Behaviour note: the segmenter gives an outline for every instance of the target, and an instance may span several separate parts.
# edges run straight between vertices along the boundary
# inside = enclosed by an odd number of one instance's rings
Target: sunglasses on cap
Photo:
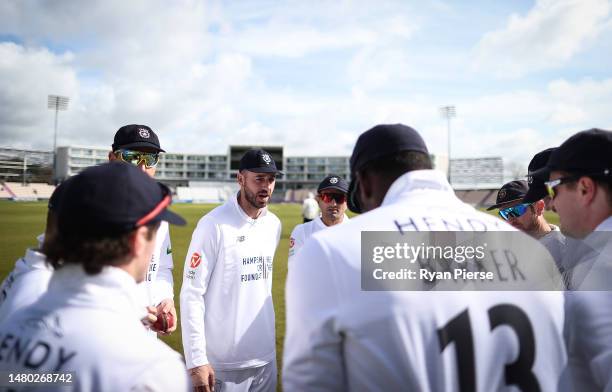
[[[159,152],[145,152],[126,149],[120,149],[114,152],[115,156],[121,160],[132,164],[136,166],[140,165],[143,162],[146,168],[153,168],[158,164],[159,160]]]
[[[344,194],[336,193],[321,193],[320,196],[322,200],[326,203],[331,203],[333,199],[334,200],[335,200],[337,204],[341,204],[346,202],[347,198],[348,197]]]
[[[511,218],[517,218],[525,214],[528,208],[531,204],[525,203],[514,206],[502,209],[500,209],[498,213],[503,219],[507,221]]]

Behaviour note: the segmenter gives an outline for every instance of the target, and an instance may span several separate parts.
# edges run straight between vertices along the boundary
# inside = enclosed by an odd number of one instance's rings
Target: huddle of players
[[[163,269],[171,272],[172,264],[159,261],[170,252],[167,223],[184,224],[183,219],[167,210],[170,200],[169,190],[151,179],[160,149],[156,135],[146,126],[132,125],[119,129],[109,159],[134,163],[127,165],[115,162],[87,169],[57,188],[50,202],[48,224],[41,252],[29,251],[3,285],[6,298],[0,308],[0,371],[75,372],[75,390],[186,390],[190,383],[196,390],[269,391],[276,389],[275,318],[271,294],[272,263],[281,232],[280,220],[267,208],[279,172],[271,156],[263,150],[251,150],[242,158],[238,177],[240,193],[199,220],[188,251],[181,292],[181,318],[186,367],[175,352],[146,333],[141,324],[150,325],[160,313],[174,313],[171,279],[162,289],[153,288]],[[459,201],[443,175],[432,169],[427,148],[417,131],[400,124],[374,127],[360,136],[351,155],[351,187],[338,176],[329,176],[320,183],[317,198],[322,216],[296,227],[291,234],[289,270],[286,289],[287,327],[284,354],[283,382],[284,390],[498,390],[514,386],[524,390],[603,390],[612,387],[612,296],[607,292],[433,292],[361,291],[360,244],[361,231],[398,231],[398,222],[435,217],[465,221],[477,219],[491,232],[514,228]],[[540,218],[545,202],[560,215],[562,232],[574,238],[580,251],[564,249],[558,257],[551,251],[569,288],[606,288],[612,252],[608,238],[592,235],[612,230],[612,132],[592,130],[578,133],[539,161],[529,167],[531,183],[524,194],[525,184],[503,186],[495,206],[505,220],[539,239],[549,249],[559,249],[571,242]],[[5,308],[20,270],[36,270],[41,277],[37,302],[2,319]],[[361,215],[349,221],[344,212],[347,205]],[[446,230],[415,224],[406,230]],[[539,187],[533,202],[522,201]],[[525,226],[527,210],[536,217]],[[524,241],[536,241],[525,234]]]

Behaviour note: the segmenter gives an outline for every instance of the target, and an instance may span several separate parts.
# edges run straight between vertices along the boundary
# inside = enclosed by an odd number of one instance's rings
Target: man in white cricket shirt
[[[504,390],[512,385],[523,390],[554,390],[565,361],[562,333],[562,293],[475,291],[447,292],[386,291],[363,291],[361,287],[361,235],[368,231],[392,231],[400,234],[412,231],[508,231],[545,252],[535,240],[492,216],[477,211],[457,198],[442,172],[431,170],[430,156],[421,136],[408,126],[396,124],[377,126],[362,134],[357,141],[350,161],[352,179],[349,189],[349,209],[367,212],[346,223],[314,234],[296,256],[289,271],[286,288],[287,331],[284,349],[283,386],[285,391],[391,391],[404,390],[427,391],[483,391]],[[552,259],[548,258],[550,268],[555,269]]]
[[[552,153],[557,148],[548,148],[538,153],[533,157],[528,166],[528,180],[529,188],[523,199],[522,203],[531,204],[536,206],[540,203],[544,202],[544,209],[549,211],[552,200],[546,189],[545,182],[549,179],[540,175],[534,175],[537,171],[545,167]],[[568,268],[565,264],[567,261],[566,256],[568,247],[572,246],[572,239],[567,239],[558,226],[545,222],[552,229],[542,235],[533,236],[537,239],[547,248],[565,279],[567,279],[566,272]]]
[[[53,272],[52,266],[47,262],[46,257],[42,252],[45,243],[54,240],[57,230],[57,215],[62,193],[70,179],[57,186],[49,200],[45,233],[39,237],[39,247],[35,249],[27,249],[25,256],[17,261],[14,268],[0,285],[0,322],[8,318],[16,311],[33,303],[46,291]]]
[[[343,178],[335,174],[331,174],[322,180],[318,187],[316,200],[321,211],[321,215],[314,218],[312,221],[297,225],[292,231],[289,242],[289,262],[304,244],[307,239],[315,233],[325,228],[348,222],[349,218],[346,216],[348,184]]]
[[[541,199],[529,202],[524,202],[530,188],[527,181],[523,180],[514,180],[503,185],[498,192],[495,205],[490,206],[487,210],[498,209],[499,216],[513,226],[541,242],[547,249],[555,261],[560,271],[564,270],[562,265],[565,248],[565,237],[555,225],[548,223],[543,214],[545,207],[545,201]]]
[[[11,318],[0,324],[0,370],[3,374],[34,373],[40,375],[57,374],[56,383],[38,383],[33,386],[48,391],[189,391],[189,379],[181,356],[159,340],[151,340],[140,320],[143,309],[138,300],[137,283],[144,281],[154,245],[156,230],[162,220],[175,224],[186,224],[183,219],[167,209],[171,202],[170,190],[152,179],[134,166],[117,161],[88,168],[74,177],[62,195],[58,216],[58,234],[55,240],[45,244],[44,251],[55,270],[47,291],[33,304],[15,313]],[[32,385],[14,385],[16,389],[32,390]]]
[[[274,391],[276,387],[275,318],[271,292],[273,259],[281,234],[281,222],[267,207],[274,189],[276,177],[280,172],[270,154],[265,151],[253,149],[246,152],[241,160],[237,180],[240,186],[238,194],[203,217],[194,231],[185,263],[183,282],[180,299],[183,344],[187,367],[190,371],[193,385],[201,390],[244,391]]]
[[[144,307],[153,315],[157,315],[158,312],[171,313],[175,322],[177,318],[174,302],[173,279],[172,271],[173,264],[171,243],[168,223],[162,221],[158,230],[153,254],[148,269],[146,279],[139,286],[139,294]],[[131,163],[153,178],[155,174],[160,154],[165,152],[160,146],[158,137],[152,129],[145,125],[130,124],[122,127],[116,132],[112,146],[112,150],[107,154],[110,161],[118,160]],[[166,331],[154,331],[162,334],[169,334],[177,329],[177,321]]]
[[[569,284],[570,291],[566,292],[566,308],[565,337],[567,344],[569,369],[567,384],[571,383],[575,391],[612,391],[612,193],[612,131],[592,129],[577,133],[569,138],[551,154],[545,168],[539,172],[549,178],[545,184],[552,199],[551,208],[559,214],[561,230],[569,237],[573,238],[572,247],[567,251]]]

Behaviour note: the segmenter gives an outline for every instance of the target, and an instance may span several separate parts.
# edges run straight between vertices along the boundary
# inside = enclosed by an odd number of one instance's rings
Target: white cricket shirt
[[[292,231],[289,242],[289,262],[304,244],[307,239],[309,238],[315,233],[321,230],[328,228],[322,220],[320,216],[317,216],[316,218],[309,222],[297,225]],[[344,214],[342,222],[338,225],[346,224],[349,220],[348,216]]]
[[[157,306],[163,299],[174,298],[173,287],[173,277],[172,272],[173,266],[172,251],[169,232],[169,225],[167,221],[162,221],[158,229],[156,236],[155,246],[146,276],[144,281],[138,284],[138,290],[139,300],[143,307],[150,306]]]
[[[33,303],[46,291],[53,272],[52,266],[46,263],[46,256],[38,250],[32,249],[27,249],[25,256],[21,258],[15,263],[15,267],[5,279],[0,287],[0,322],[6,319],[16,311]]]
[[[189,391],[189,382],[187,372],[179,354],[160,341],[150,339],[138,316],[141,312],[136,291],[135,279],[122,269],[106,266],[101,273],[88,276],[80,266],[68,265],[54,272],[47,291],[38,301],[31,306],[15,313],[11,319],[0,323],[0,371],[46,373],[74,372],[73,391]],[[65,391],[65,385],[43,385],[40,390],[51,391]]]
[[[250,219],[238,204],[236,196],[232,198],[200,219],[194,232],[186,259],[180,299],[183,346],[188,369],[210,363],[215,369],[234,369],[261,366],[275,359],[275,318],[271,292],[273,259],[281,234],[281,222],[276,216],[265,208],[257,219]]]
[[[283,388],[287,391],[399,391],[459,391],[462,379],[463,390],[492,391],[505,389],[505,366],[514,363],[521,351],[520,370],[512,370],[512,376],[520,378],[525,390],[535,380],[543,391],[556,390],[558,377],[565,365],[565,352],[562,337],[563,299],[561,292],[471,292],[361,291],[361,231],[397,231],[399,225],[404,230],[432,231],[465,230],[516,230],[495,217],[480,212],[456,198],[442,171],[424,170],[406,173],[395,181],[387,192],[381,207],[352,219],[348,223],[314,234],[292,261],[286,285],[287,330],[284,349]],[[518,233],[527,241],[536,242],[531,237]]]
[[[612,285],[610,281],[612,272],[612,217],[608,217],[577,245],[569,257],[576,257],[574,269],[570,270],[570,287],[577,289],[598,288],[602,291],[566,291],[566,308],[565,337],[568,350],[569,369],[566,382],[573,385],[575,391],[604,391],[612,390],[612,292],[608,290]]]

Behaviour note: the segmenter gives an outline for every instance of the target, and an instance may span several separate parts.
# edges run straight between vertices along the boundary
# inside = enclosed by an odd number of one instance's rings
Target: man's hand
[[[189,370],[193,387],[195,392],[213,392],[215,383],[215,377],[213,368],[209,365],[205,365],[190,369]]]
[[[157,308],[156,308],[152,306],[147,306],[147,315],[141,319],[142,324],[148,328],[152,328],[151,327],[157,320]]]
[[[162,313],[171,313],[173,317],[174,322],[172,326],[166,331],[155,331],[162,335],[168,335],[173,332],[177,329],[177,318],[176,311],[173,300],[170,297],[161,301],[157,306],[156,311],[156,315]]]

